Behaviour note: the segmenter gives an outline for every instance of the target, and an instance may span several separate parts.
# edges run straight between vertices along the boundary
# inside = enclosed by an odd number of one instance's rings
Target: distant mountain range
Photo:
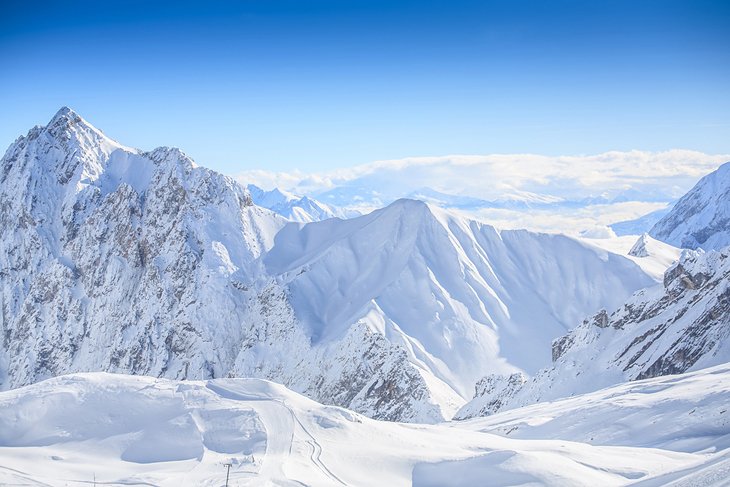
[[[322,203],[307,196],[299,196],[276,188],[270,191],[266,191],[250,183],[247,188],[255,205],[269,209],[291,221],[306,223],[325,220],[331,218],[345,218],[359,216],[359,212],[349,212],[333,206]]]

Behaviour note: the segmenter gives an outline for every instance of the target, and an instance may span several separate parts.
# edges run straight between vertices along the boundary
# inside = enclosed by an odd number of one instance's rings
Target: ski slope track
[[[0,485],[54,486],[90,485],[95,478],[98,485],[223,486],[227,463],[231,464],[230,485],[335,486],[424,486],[491,485],[619,486],[626,485],[727,485],[721,475],[730,465],[730,366],[724,365],[687,374],[638,381],[584,395],[467,421],[427,425],[376,421],[342,408],[321,405],[274,383],[258,379],[218,379],[203,381],[178,381],[117,374],[95,373],[66,375],[0,394]]]
[[[178,149],[162,147],[146,152],[116,143],[67,107],[63,109],[44,127],[36,127],[12,144],[0,163],[0,389],[14,388],[65,373],[103,371],[179,379],[254,377],[273,380],[323,403],[344,406],[377,419],[434,423],[448,418],[473,395],[475,382],[487,374],[533,374],[550,363],[550,342],[599,309],[617,307],[635,291],[655,283],[655,279],[630,258],[566,236],[499,230],[416,201],[401,200],[368,215],[347,220],[332,219],[307,224],[295,223],[254,204],[250,192],[232,179],[199,166]]]

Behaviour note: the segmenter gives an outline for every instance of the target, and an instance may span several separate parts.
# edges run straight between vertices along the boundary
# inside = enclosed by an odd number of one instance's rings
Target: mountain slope
[[[725,163],[715,171],[704,177],[684,196],[676,203],[670,212],[655,224],[649,232],[653,237],[678,247],[695,249],[700,248],[707,250],[713,249],[717,250],[730,245],[730,163]]]
[[[256,379],[220,379],[204,381],[174,381],[98,373],[64,376],[0,394],[0,484],[60,486],[76,483],[221,486],[226,479],[226,463],[230,464],[230,485],[411,485],[422,486],[479,485],[487,478],[490,485],[624,485],[681,475],[698,480],[728,464],[730,421],[727,416],[730,370],[725,366],[686,375],[637,382],[586,395],[462,423],[414,425],[374,421],[344,409],[320,405],[276,384]]]
[[[612,313],[601,311],[552,344],[553,366],[530,379],[514,376],[507,378],[495,376],[485,378],[478,389],[476,397],[456,414],[458,418],[465,418],[493,413],[497,411],[585,392],[627,381],[691,371],[730,361],[730,248],[720,252],[685,251],[677,262],[666,271],[663,284],[639,292]]]
[[[653,211],[636,219],[621,221],[608,225],[614,232],[617,236],[634,235],[640,235],[649,232],[651,229],[659,220],[670,212],[672,208],[672,204],[670,204],[665,208]]]

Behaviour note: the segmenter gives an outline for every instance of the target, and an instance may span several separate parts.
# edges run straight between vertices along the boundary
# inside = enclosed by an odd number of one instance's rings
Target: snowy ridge
[[[625,304],[609,314],[604,309],[552,344],[553,366],[515,387],[500,386],[477,390],[476,397],[457,413],[457,419],[490,414],[506,409],[586,392],[622,382],[696,370],[730,361],[730,248],[719,252],[684,251],[678,261],[666,271],[663,284],[637,292]],[[498,377],[490,378],[491,383],[503,384]]]
[[[675,204],[671,211],[653,226],[649,233],[654,237],[677,247],[708,250],[713,249],[717,250],[730,245],[730,163],[725,163],[720,168],[704,177],[684,196]]]
[[[474,383],[488,373],[534,372],[550,363],[549,344],[582,317],[602,307],[613,307],[654,280],[629,259],[562,236],[498,230],[416,201],[402,200],[369,215],[344,221],[335,219],[305,225],[286,222],[282,217],[252,204],[251,194],[232,179],[198,166],[178,149],[160,148],[147,152],[126,148],[112,141],[69,109],[62,109],[47,127],[38,127],[12,145],[0,164],[0,242],[1,304],[0,390],[71,372],[105,371],[184,379],[247,375],[274,380],[320,401],[349,407],[376,418],[430,423],[447,418],[472,394]]]
[[[685,375],[638,381],[589,394],[465,422],[436,425],[415,425],[375,421],[344,409],[318,404],[277,384],[257,379],[219,379],[204,381],[178,381],[100,373],[63,376],[0,394],[0,484],[62,486],[75,482],[134,485],[177,485],[220,486],[226,478],[224,463],[231,463],[230,485],[294,485],[423,486],[479,485],[488,477],[490,485],[569,485],[582,486],[663,485],[667,479],[681,479],[701,485],[721,485],[730,462],[730,368],[726,365]],[[714,477],[720,484],[705,482]]]
[[[604,250],[626,256],[638,265],[657,282],[662,282],[665,271],[678,260],[682,250],[643,234],[639,236],[629,235],[619,237],[613,236],[606,238],[591,238],[581,237],[581,241],[587,245],[597,247]]]

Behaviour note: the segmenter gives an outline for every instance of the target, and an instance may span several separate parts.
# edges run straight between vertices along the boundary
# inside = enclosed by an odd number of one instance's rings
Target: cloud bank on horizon
[[[730,159],[730,154],[707,154],[695,151],[676,149],[662,152],[634,151],[613,151],[595,155],[553,156],[530,154],[455,155],[428,157],[411,157],[402,159],[377,161],[368,164],[322,172],[249,170],[238,173],[235,177],[242,183],[251,183],[266,189],[275,188],[318,195],[338,187],[369,183],[376,189],[375,183],[380,182],[383,195],[394,187],[405,193],[427,187],[445,193],[489,200],[524,197],[528,193],[561,199],[589,198],[602,196],[612,198],[628,191],[635,191],[635,201],[670,201],[682,195],[700,178]]]
[[[538,230],[601,235],[600,228],[615,222],[637,218],[653,211],[662,209],[685,193],[703,176],[730,159],[730,154],[707,154],[695,151],[676,149],[662,152],[634,151],[614,151],[594,155],[552,156],[528,154],[455,155],[378,161],[353,167],[321,172],[249,170],[237,174],[236,179],[245,184],[254,184],[265,189],[277,188],[314,197],[326,203],[363,212],[384,206],[400,197],[414,197],[465,211],[469,216],[488,221],[502,228],[529,228]]]

